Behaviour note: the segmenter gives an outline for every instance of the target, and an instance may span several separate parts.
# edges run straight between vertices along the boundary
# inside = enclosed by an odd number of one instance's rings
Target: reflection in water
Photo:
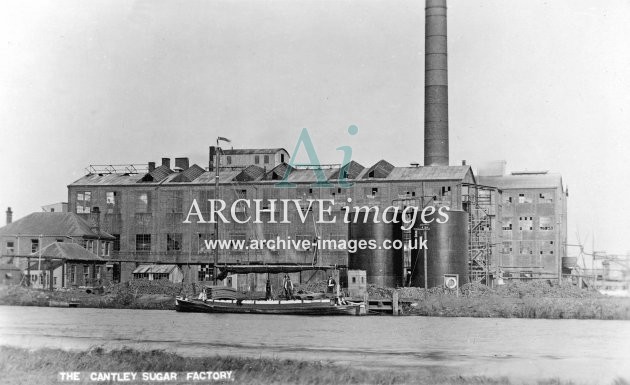
[[[395,368],[414,371],[421,375],[507,376],[511,378],[529,380],[553,377],[578,381],[609,381],[620,376],[630,379],[630,322],[624,321],[399,317],[308,317],[257,315],[177,313],[173,311],[41,308],[33,307],[0,307],[0,340],[5,344],[34,348],[46,346],[68,349],[85,349],[97,345],[109,348],[128,346],[138,349],[166,349],[190,356],[218,355],[257,356],[328,361],[368,368]]]

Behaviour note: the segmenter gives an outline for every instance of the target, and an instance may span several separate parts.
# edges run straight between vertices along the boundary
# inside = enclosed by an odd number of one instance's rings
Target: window
[[[35,253],[39,251],[39,240],[37,239],[32,239],[31,242],[31,253]]]
[[[179,190],[180,191],[171,191],[167,192],[166,199],[167,209],[167,213],[181,213],[183,210],[183,191]]]
[[[101,255],[104,256],[109,256],[110,254],[110,242],[106,242],[105,241],[101,242]]]
[[[282,154],[281,153],[280,158],[281,163],[284,163],[285,161],[285,156],[286,155]]]
[[[7,241],[6,244],[6,250],[7,254],[13,254],[15,250],[14,246],[14,242],[12,241]]]
[[[87,285],[90,278],[90,270],[89,265],[83,265],[83,269],[84,281],[83,281],[85,285]]]
[[[174,234],[167,234],[167,250],[168,252],[181,251],[182,249],[182,235],[181,233],[178,233]]]
[[[91,211],[91,192],[89,191],[86,191],[82,192],[77,192],[76,197],[76,213],[80,214],[85,213],[89,214]]]
[[[355,284],[356,284],[356,277],[353,276],[352,279],[352,283]]]
[[[528,217],[524,216],[526,217],[519,217],[519,230],[524,231],[532,231],[533,229],[533,217]]]
[[[446,195],[451,192],[451,186],[442,186],[441,188],[441,192],[442,196]]]
[[[114,191],[109,191],[111,192],[106,192],[106,213],[111,214],[112,214],[119,211],[118,202],[118,192]]]
[[[169,277],[169,273],[153,273],[153,278],[154,280],[167,279],[168,281]]]
[[[147,252],[151,251],[151,234],[136,234],[136,251],[141,252]]]
[[[70,280],[71,284],[76,284],[76,265],[72,265],[70,268]]]
[[[91,252],[94,252],[94,241],[92,240],[87,240],[85,244],[85,249]]]
[[[120,234],[112,234],[115,238],[115,239],[113,242],[113,251],[116,252],[120,251]]]
[[[376,187],[364,187],[364,193],[367,198],[374,198],[378,196],[378,188]]]
[[[209,264],[201,264],[198,273],[198,281],[210,281],[212,278],[213,269],[212,268]]]
[[[523,204],[532,203],[532,197],[528,194],[523,193],[519,193],[519,199],[518,203],[519,203]]]
[[[520,242],[519,253],[522,255],[532,255],[533,253],[533,245],[531,241],[522,241]]]
[[[553,193],[552,193],[546,192],[548,193],[540,193],[539,196],[539,202],[542,203],[553,203]]]
[[[197,233],[199,234],[194,234],[192,235],[193,239],[192,238],[191,242],[193,246],[193,253],[203,253],[208,252],[208,249],[205,242],[214,239],[214,234],[212,233]],[[194,249],[194,248],[196,244],[196,249]]]
[[[136,194],[135,207],[135,212],[138,213],[146,213],[150,212],[150,196],[148,192],[140,192]]]
[[[254,160],[255,160],[255,164],[259,164],[260,162],[260,157],[259,155],[255,155]]]
[[[511,219],[504,219],[503,221],[502,230],[507,231],[512,231],[512,223]]]
[[[549,231],[554,229],[553,224],[553,218],[551,217],[540,217],[539,220],[539,229],[542,231]]]
[[[53,279],[53,285],[55,286],[57,285],[57,281],[58,277],[54,276]]]
[[[226,161],[227,165],[231,165],[232,164],[232,160],[231,156],[226,156]]]
[[[264,163],[267,164],[269,163],[269,155],[264,155]]]

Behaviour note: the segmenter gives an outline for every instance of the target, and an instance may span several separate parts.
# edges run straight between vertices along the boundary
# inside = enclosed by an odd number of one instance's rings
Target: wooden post
[[[395,316],[399,315],[399,294],[397,290],[394,290],[392,296],[392,301],[393,315]]]
[[[369,298],[367,293],[365,293],[363,297],[365,305],[365,307],[366,315],[369,311]]]
[[[64,288],[65,288],[65,284],[66,276],[65,278],[66,270],[66,261],[64,260],[62,260],[62,266],[61,283],[61,287]]]
[[[50,280],[49,278],[50,284],[50,291],[53,291],[54,289],[54,269],[53,260],[51,257],[49,260],[49,268]]]
[[[31,285],[31,272],[30,265],[31,267],[30,257],[27,257],[27,276],[28,274],[27,281],[27,286],[30,287]]]

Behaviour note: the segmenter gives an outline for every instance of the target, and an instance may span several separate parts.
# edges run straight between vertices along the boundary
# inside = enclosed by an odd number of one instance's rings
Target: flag
[[[217,142],[221,141],[225,141],[226,142],[231,143],[231,140],[228,139],[224,137],[218,137],[217,140]]]

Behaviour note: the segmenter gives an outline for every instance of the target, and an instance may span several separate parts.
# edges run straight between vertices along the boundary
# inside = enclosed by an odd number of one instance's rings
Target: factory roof
[[[281,151],[288,152],[283,148],[272,148],[270,149],[222,149],[221,152],[225,155],[240,155],[261,154],[273,154],[277,153]]]
[[[480,184],[491,186],[495,186],[501,189],[513,189],[536,188],[562,188],[562,178],[560,174],[548,173],[515,173],[517,174],[498,176],[482,176],[478,177]]]
[[[74,243],[54,242],[45,247],[39,252],[32,253],[31,256],[38,257],[55,258],[67,260],[84,261],[105,262],[105,260],[97,255],[87,250],[78,244]]]
[[[470,166],[427,166],[425,167],[398,167],[393,169],[391,173],[387,176],[386,180],[464,180],[470,172],[472,176],[472,172]]]
[[[238,182],[273,181],[282,180],[289,169],[287,181],[293,183],[314,183],[319,182],[318,175],[319,171],[323,172],[326,180],[333,181],[345,178],[340,178],[342,170],[348,174],[346,179],[355,181],[380,180],[386,181],[425,180],[466,180],[471,183],[475,183],[470,166],[437,166],[415,167],[396,167],[383,159],[368,168],[353,161],[342,167],[316,169],[312,168],[295,168],[285,163],[281,163],[265,173],[265,169],[255,165],[234,169],[222,169],[220,173],[220,183],[224,184]],[[143,177],[136,174],[131,175],[117,174],[89,174],[70,184],[70,186],[127,185],[165,184],[179,182],[195,184],[215,184],[215,171],[206,171],[194,164],[187,170],[180,172],[169,171],[172,173],[164,175],[168,168],[161,166]],[[137,183],[142,179],[142,183]]]
[[[172,272],[177,269],[177,265],[173,264],[148,264],[144,265],[139,265],[133,272],[133,274],[154,273],[158,273],[167,274]]]
[[[28,215],[1,228],[0,229],[0,236],[14,236],[19,235],[40,236],[62,236],[92,238],[94,239],[99,238],[109,240],[115,240],[113,236],[103,231],[97,232],[96,229],[92,229],[88,222],[74,213],[62,212],[36,212]]]

